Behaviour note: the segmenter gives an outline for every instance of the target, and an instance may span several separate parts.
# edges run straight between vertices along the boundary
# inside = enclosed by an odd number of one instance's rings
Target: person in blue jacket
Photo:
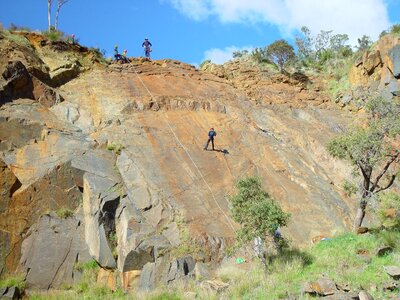
[[[147,60],[150,60],[150,52],[152,51],[151,49],[152,45],[150,41],[149,42],[148,38],[145,38],[145,40],[142,44],[142,48],[143,47],[145,52],[145,56]]]
[[[214,139],[217,134],[215,130],[213,129],[215,128],[211,128],[209,132],[208,133],[208,140],[204,148],[204,150],[209,150],[207,149],[210,142],[211,142],[212,146],[212,150],[214,151],[215,150],[214,147]]]

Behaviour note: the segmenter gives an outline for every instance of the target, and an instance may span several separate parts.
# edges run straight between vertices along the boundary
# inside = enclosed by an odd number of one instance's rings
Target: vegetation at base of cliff
[[[174,212],[174,216],[173,220],[176,224],[179,231],[179,235],[180,243],[178,246],[172,248],[170,254],[171,256],[176,258],[181,257],[187,255],[191,255],[195,257],[197,254],[202,253],[206,255],[210,253],[206,253],[205,249],[201,247],[195,239],[193,239],[189,231],[188,225],[186,221],[182,215],[178,212]]]
[[[382,289],[385,285],[393,281],[385,271],[384,266],[397,265],[400,258],[400,230],[380,230],[376,229],[367,234],[357,235],[350,233],[342,234],[320,242],[306,250],[287,249],[273,259],[268,266],[266,275],[258,260],[249,261],[244,264],[236,264],[233,259],[225,262],[216,272],[213,280],[226,283],[230,286],[223,291],[218,293],[193,279],[167,287],[161,287],[152,293],[140,293],[134,290],[126,294],[120,290],[113,292],[97,284],[95,278],[84,287],[77,288],[61,291],[52,291],[47,294],[33,294],[30,299],[136,299],[194,299],[282,299],[291,296],[300,299],[314,299],[302,293],[303,285],[323,277],[331,279],[338,285],[348,285],[351,291],[367,290],[376,299],[390,299],[398,295],[400,291],[398,288],[392,291]],[[383,246],[392,246],[392,251],[381,256],[377,256],[377,250]]]
[[[25,288],[25,279],[23,275],[16,275],[2,279],[0,279],[0,289],[6,287],[16,287],[22,290]]]

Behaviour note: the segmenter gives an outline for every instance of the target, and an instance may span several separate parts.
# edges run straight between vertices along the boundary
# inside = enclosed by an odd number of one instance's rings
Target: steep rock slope
[[[79,279],[73,266],[92,257],[104,268],[118,269],[124,281],[132,279],[132,272],[143,270],[138,284],[147,290],[160,280],[167,283],[190,273],[197,261],[217,261],[223,257],[224,248],[232,242],[237,225],[230,218],[228,197],[238,179],[248,175],[261,175],[265,189],[293,216],[285,234],[298,244],[307,244],[314,235],[328,235],[348,227],[355,205],[343,195],[340,188],[342,180],[349,175],[350,169],[329,157],[325,149],[326,142],[352,121],[352,116],[329,106],[325,98],[296,79],[277,74],[273,79],[263,78],[257,81],[257,91],[252,84],[239,84],[237,77],[247,78],[240,69],[227,78],[208,72],[200,72],[192,66],[171,60],[149,62],[137,59],[126,65],[114,64],[107,66],[98,63],[91,52],[81,46],[47,42],[42,36],[33,35],[19,35],[22,41],[12,42],[6,37],[0,39],[2,54],[0,100],[0,151],[2,179],[0,235],[4,237],[0,251],[0,266],[2,271],[22,270],[27,273],[27,283],[29,287],[50,288]],[[40,252],[59,243],[58,232],[79,237],[85,247],[79,247],[76,238],[66,238],[68,251],[47,251],[46,262],[55,262],[50,271],[42,274]],[[216,151],[203,151],[209,127],[217,129]],[[20,95],[19,85],[26,87],[26,82],[34,82]],[[263,75],[255,69],[252,78]],[[58,211],[75,211],[73,216]]]

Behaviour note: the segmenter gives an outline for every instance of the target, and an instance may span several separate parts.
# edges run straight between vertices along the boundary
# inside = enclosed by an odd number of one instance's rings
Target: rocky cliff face
[[[396,98],[400,97],[400,37],[397,35],[386,35],[379,40],[372,48],[371,50],[364,53],[364,54],[352,68],[349,75],[350,82],[354,90],[353,93],[356,98],[362,90],[367,90],[370,92],[374,92],[378,91],[384,98]]]
[[[191,274],[197,262],[218,261],[224,256],[224,249],[234,240],[236,224],[231,220],[228,198],[237,179],[250,175],[261,176],[265,188],[292,217],[285,234],[298,244],[307,244],[315,235],[328,235],[349,227],[355,205],[341,192],[341,183],[352,171],[340,162],[331,159],[325,149],[326,142],[352,122],[352,116],[331,106],[322,92],[317,78],[308,78],[301,75],[267,74],[254,67],[241,65],[236,62],[202,71],[183,63],[171,60],[149,62],[134,58],[130,64],[100,64],[94,54],[84,47],[50,42],[35,34],[4,35],[0,36],[0,179],[0,272],[25,271],[28,288],[55,288],[66,282],[73,282],[79,278],[78,264],[94,258],[103,268],[119,270],[124,286],[130,286],[134,280],[142,289],[150,289],[158,282],[168,283]],[[210,126],[217,130],[216,151],[203,151]]]

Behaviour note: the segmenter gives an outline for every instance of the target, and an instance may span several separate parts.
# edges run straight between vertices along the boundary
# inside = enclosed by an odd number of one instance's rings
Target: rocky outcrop
[[[302,73],[297,72],[293,74],[282,73],[269,68],[263,68],[255,65],[251,61],[239,60],[235,60],[227,62],[223,65],[218,65],[210,63],[205,64],[202,69],[206,74],[210,73],[226,80],[237,89],[244,93],[254,102],[260,104],[274,104],[287,105],[291,107],[302,108],[309,106],[326,106],[329,101],[329,97],[323,92],[324,83],[317,76],[309,77]]]
[[[350,82],[354,88],[360,86],[366,88],[370,91],[378,91],[383,96],[387,98],[391,98],[400,96],[400,57],[399,53],[400,49],[400,38],[395,35],[385,35],[374,45],[372,49],[364,53],[362,57],[352,68],[349,75]]]

